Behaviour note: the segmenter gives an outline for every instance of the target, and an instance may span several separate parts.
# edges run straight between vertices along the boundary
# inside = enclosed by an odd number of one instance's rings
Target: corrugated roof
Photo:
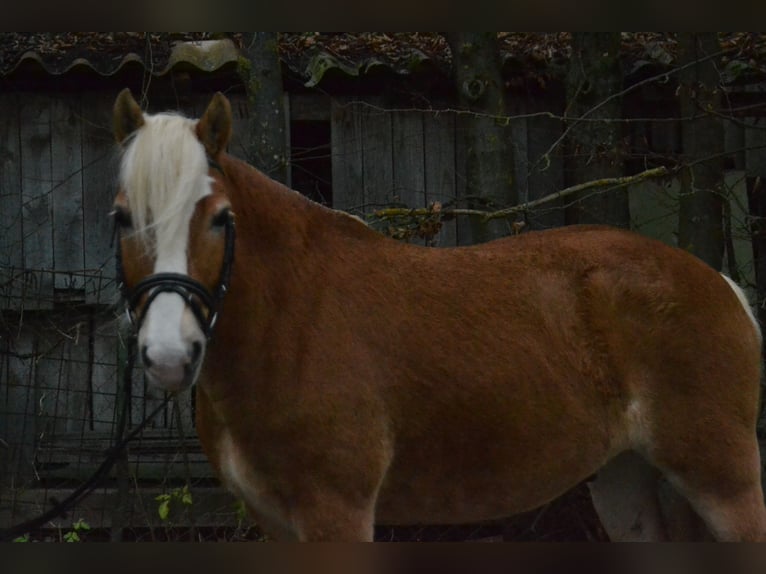
[[[70,32],[66,33],[0,33],[0,76],[10,77],[22,71],[35,71],[55,76],[61,76],[76,70],[87,69],[103,76],[117,75],[125,66],[138,64],[153,75],[162,76],[180,68],[210,73],[229,67],[235,69],[241,41],[241,34],[233,34],[223,37],[210,33],[159,33],[121,32],[115,33]],[[426,66],[438,66],[449,60],[449,48],[438,33],[281,33],[279,47],[281,56],[288,69],[309,86],[317,85],[329,71],[350,77],[357,77],[377,68],[384,68],[397,74],[407,74]]]
[[[66,33],[0,33],[0,74],[10,76],[22,69],[37,66],[47,74],[59,76],[84,67],[104,76],[109,76],[119,73],[127,64],[138,64],[155,75],[161,76],[180,66],[187,66],[203,72],[213,72],[228,64],[237,63],[238,49],[231,38],[216,38],[206,33],[178,34],[156,34],[121,32],[117,33],[70,32]]]
[[[103,76],[116,75],[128,65],[140,65],[147,72],[159,76],[181,69],[210,73],[228,69],[235,72],[241,39],[241,34],[190,33],[98,32],[70,32],[66,33],[0,33],[0,75],[10,79],[18,72],[32,68],[53,76],[65,75],[75,70],[89,69]],[[451,60],[449,46],[439,33],[324,33],[280,33],[280,54],[288,70],[307,86],[319,85],[329,74],[350,77],[361,77],[376,70],[402,75],[418,74],[428,71],[448,76]],[[568,60],[570,35],[566,33],[502,33],[498,34],[502,58],[507,75],[561,76]],[[627,73],[632,73],[647,65],[670,67],[677,59],[677,48],[674,33],[623,33],[623,50]],[[726,63],[732,75],[743,72],[766,77],[766,41],[761,33],[721,33],[722,46],[728,51]]]

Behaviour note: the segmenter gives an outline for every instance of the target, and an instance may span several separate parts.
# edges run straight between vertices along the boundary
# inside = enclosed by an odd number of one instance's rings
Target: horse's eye
[[[113,213],[114,220],[117,225],[122,228],[128,228],[132,226],[132,219],[130,213],[125,209],[121,207],[116,207]]]
[[[211,226],[218,228],[225,227],[231,217],[231,213],[229,208],[223,208],[217,213],[216,213],[211,222]]]

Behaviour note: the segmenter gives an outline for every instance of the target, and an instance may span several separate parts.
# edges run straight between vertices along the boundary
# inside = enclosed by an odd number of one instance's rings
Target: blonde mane
[[[131,138],[124,150],[120,165],[119,181],[128,198],[134,230],[153,252],[185,231],[183,227],[188,224],[195,205],[201,198],[209,194],[211,178],[207,175],[208,167],[204,148],[195,135],[194,129],[197,121],[173,113],[163,113],[154,115],[144,115],[145,123]]]

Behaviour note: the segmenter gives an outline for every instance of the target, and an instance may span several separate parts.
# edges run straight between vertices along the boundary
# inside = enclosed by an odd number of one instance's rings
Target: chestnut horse
[[[594,503],[612,539],[667,539],[701,525],[718,540],[766,540],[766,522],[756,430],[759,400],[761,334],[740,288],[690,254],[627,231],[596,227],[574,227],[525,234],[470,247],[436,249],[401,243],[378,234],[353,216],[318,205],[226,153],[232,121],[228,99],[217,93],[199,121],[174,114],[144,115],[128,90],[122,90],[114,106],[115,137],[123,148],[114,216],[120,228],[120,270],[146,376],[157,389],[178,393],[196,383],[197,431],[204,450],[224,485],[244,501],[263,530],[279,540],[372,540],[374,524],[452,524],[500,518],[539,507],[595,474],[591,487]]]

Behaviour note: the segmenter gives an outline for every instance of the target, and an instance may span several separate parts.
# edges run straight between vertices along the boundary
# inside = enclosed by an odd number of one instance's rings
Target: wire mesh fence
[[[139,369],[132,373],[130,386],[122,384],[128,349],[121,318],[115,306],[55,301],[44,311],[35,303],[29,311],[21,300],[13,311],[3,310],[0,326],[0,376],[3,382],[0,403],[0,523],[3,528],[25,521],[55,506],[95,472],[119,437],[118,420],[125,415],[128,429],[139,425],[150,411],[162,403],[163,398],[146,387]],[[147,528],[148,535],[182,526],[229,527],[236,531],[245,520],[234,499],[219,489],[193,431],[193,395],[186,393],[169,403],[118,459],[107,479],[81,503],[45,525],[38,536],[49,537],[84,530],[109,533],[111,539],[120,539],[135,529]],[[115,291],[113,282],[105,281],[107,290]]]

